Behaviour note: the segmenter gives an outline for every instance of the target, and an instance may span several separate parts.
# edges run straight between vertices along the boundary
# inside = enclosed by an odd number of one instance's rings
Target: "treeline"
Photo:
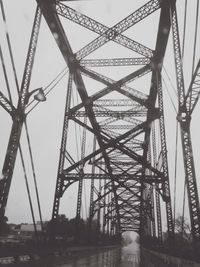
[[[112,236],[108,233],[107,232],[103,232],[100,228],[100,226],[97,220],[93,220],[90,222],[89,220],[77,219],[78,218],[69,219],[64,215],[59,215],[56,221],[50,221],[45,223],[45,234],[48,239],[51,240],[55,239],[61,242],[85,244],[86,243],[98,244],[107,242],[110,243],[115,243],[116,241],[116,236]]]

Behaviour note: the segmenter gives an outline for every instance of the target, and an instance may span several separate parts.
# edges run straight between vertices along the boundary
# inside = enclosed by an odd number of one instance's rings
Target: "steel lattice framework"
[[[52,219],[55,222],[58,215],[60,201],[66,189],[75,182],[79,182],[77,209],[77,217],[80,217],[82,186],[84,179],[91,179],[90,213],[90,217],[94,216],[96,210],[104,206],[104,227],[111,221],[112,229],[115,228],[116,233],[120,235],[123,231],[132,230],[137,231],[142,235],[146,230],[148,220],[153,221],[152,211],[153,205],[151,200],[154,192],[152,185],[156,183],[156,192],[162,195],[166,205],[169,238],[173,239],[173,227],[168,174],[162,98],[162,88],[160,78],[160,74],[164,57],[171,23],[170,18],[170,1],[150,1],[110,28],[58,1],[38,1],[39,5],[58,46],[69,69],[69,79],[60,156]],[[160,16],[155,51],[123,35],[125,31],[149,16],[158,9]],[[100,35],[74,54],[73,51],[59,17],[63,17],[86,28]],[[141,58],[131,58],[83,59],[110,41],[113,41],[139,54]],[[160,170],[156,166],[148,157],[152,123],[156,119],[160,120],[163,166]],[[67,145],[69,128],[69,121],[73,121],[83,128],[81,156],[79,161],[75,161],[70,153]],[[143,66],[117,81],[116,81],[92,69],[97,67],[132,66]],[[152,72],[151,84],[145,95],[128,84]],[[89,96],[84,76],[101,83],[106,87]],[[86,155],[86,135],[94,136],[94,143],[93,150]],[[73,86],[75,86],[80,98],[80,103],[71,104]],[[97,190],[94,184],[95,179],[104,181]],[[110,98],[115,91],[121,95],[121,99]],[[159,103],[156,108],[156,97],[159,96]],[[96,200],[94,194],[96,190]]]
[[[198,194],[191,141],[190,126],[191,116],[199,98],[200,80],[200,60],[196,67],[187,94],[185,93],[177,16],[176,11],[176,0],[150,0],[112,27],[108,27],[68,6],[65,1],[51,0],[36,0],[37,8],[23,77],[17,107],[13,106],[11,102],[0,91],[0,104],[12,117],[13,123],[2,173],[4,178],[0,180],[0,218],[2,222],[7,202],[22,129],[26,116],[25,110],[29,93],[29,89],[41,18],[43,15],[69,71],[65,106],[63,127],[52,215],[52,224],[55,228],[59,212],[60,202],[66,190],[74,183],[78,183],[76,216],[77,222],[77,235],[81,216],[83,185],[85,181],[90,185],[89,196],[89,234],[92,226],[92,219],[97,215],[98,229],[102,228],[103,234],[107,233],[119,237],[124,231],[134,231],[140,234],[142,240],[149,236],[157,237],[162,243],[162,221],[160,199],[165,203],[169,243],[173,246],[174,236],[174,227],[171,202],[166,137],[162,80],[161,76],[170,30],[172,30],[177,84],[179,112],[178,121],[180,122],[188,198],[193,239],[199,242],[200,234],[200,215]],[[153,49],[126,36],[125,32],[156,13],[158,17],[157,32]],[[64,24],[65,19],[76,24],[98,36],[74,53],[72,46]],[[130,57],[117,56],[112,58],[95,58],[95,52],[103,47],[106,49],[109,42],[114,46],[119,46],[129,51]],[[81,129],[79,133],[79,148],[75,151],[76,128]],[[129,67],[128,74],[116,78],[124,67]],[[144,90],[136,89],[135,82],[143,84]],[[158,137],[160,144],[160,152],[155,144]],[[159,127],[159,136],[156,136],[155,125]],[[108,74],[111,69],[116,72],[114,76]],[[106,76],[101,69],[108,70]],[[149,81],[144,85],[144,77]]]

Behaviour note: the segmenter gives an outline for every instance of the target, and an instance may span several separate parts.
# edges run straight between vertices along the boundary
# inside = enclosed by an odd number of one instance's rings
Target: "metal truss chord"
[[[131,98],[135,101],[144,105],[144,101],[147,97],[146,95],[139,91],[130,87],[125,86],[126,83],[130,82],[130,80],[136,77],[136,72],[138,76],[138,74],[139,72],[143,74],[144,72],[146,75],[146,71],[149,70],[149,65],[145,66],[139,70],[130,74],[118,81],[117,82],[110,78],[106,77],[106,76],[92,70],[87,69],[82,67],[80,69],[83,74],[104,84],[110,87],[110,91],[113,90],[115,90]]]
[[[127,106],[133,107],[137,109],[141,108],[144,109],[146,108],[144,107],[140,107],[142,106],[136,103],[130,99],[99,99],[101,100],[94,101],[93,105],[96,106],[103,106],[116,107],[120,106],[121,107],[129,107]]]
[[[0,105],[12,116],[16,110],[15,108],[10,102],[4,95],[1,91],[0,93]]]
[[[32,71],[37,44],[38,36],[39,36],[39,32],[41,21],[42,14],[39,6],[37,6],[35,17],[32,30],[30,43],[29,46],[28,51],[28,55],[26,59],[25,68],[24,74],[23,75],[21,88],[20,95],[21,106],[24,106],[25,104],[25,100],[28,90],[31,78]]]
[[[171,20],[173,36],[174,55],[176,68],[176,73],[177,87],[178,93],[179,105],[181,108],[184,104],[185,100],[185,89],[183,76],[182,61],[180,44],[179,31],[178,25],[177,14],[175,4],[171,3]]]
[[[94,113],[96,117],[116,117],[119,121],[119,119],[123,119],[125,117],[132,117],[130,116],[139,117],[145,117],[147,112],[142,112],[144,111],[138,110],[138,111],[134,109],[133,110],[123,111],[116,111],[108,110],[108,109],[103,111],[103,110],[96,111],[94,108]],[[75,114],[70,116],[71,117],[75,116],[76,117],[86,117],[87,115],[88,114],[84,111],[77,111]]]
[[[156,212],[157,226],[157,233],[158,239],[160,243],[161,245],[162,243],[162,226],[161,213],[160,200],[160,196],[158,190],[158,185],[155,185],[155,208]],[[153,157],[154,167],[158,166],[157,165],[157,156],[156,139],[155,124],[153,124],[152,131],[152,141],[153,153]]]
[[[118,179],[120,181],[125,181],[123,180],[131,181],[129,180],[137,181],[141,178],[141,174],[128,174],[130,175],[125,174],[121,175],[122,174],[114,174],[117,180]],[[106,179],[109,180],[111,179],[108,174],[100,174],[94,173],[96,174],[88,173],[84,173],[82,179],[86,179],[93,180],[91,179],[98,180],[102,180]],[[67,173],[63,178],[63,180],[68,180],[79,181],[80,177],[80,174],[78,173]],[[158,182],[162,181],[160,179],[155,177],[155,176],[150,175],[146,175],[145,178],[146,182],[149,183],[153,183],[157,180]]]
[[[72,89],[72,75],[70,72],[68,80],[68,85],[66,99],[66,103],[65,110],[63,127],[61,143],[60,154],[59,159],[57,176],[56,187],[55,191],[53,207],[52,216],[52,220],[56,220],[59,210],[60,200],[61,194],[62,196],[61,189],[63,184],[62,175],[64,166],[66,146],[68,133],[69,118],[68,118],[67,114],[70,106]]]
[[[82,59],[111,40],[115,39],[120,40],[120,43],[124,41],[119,39],[121,39],[120,34],[128,29],[154,12],[160,8],[160,6],[161,0],[152,0],[147,3],[121,21],[111,28],[107,30],[102,35],[98,37],[80,50],[76,54],[75,53],[77,61]]]
[[[82,179],[84,175],[84,167],[82,164],[80,171],[80,175],[78,189],[77,206],[76,214],[76,218],[79,219],[80,219],[81,212],[82,200],[83,183],[83,179]],[[86,130],[84,127],[83,130],[82,142],[81,149],[81,159],[82,161],[85,157],[86,138]],[[87,117],[85,117],[84,120],[84,124],[87,124]],[[79,233],[79,228],[77,224],[77,230]]]
[[[162,158],[163,165],[162,163],[164,178],[165,178],[163,186],[164,194],[166,198],[167,219],[169,236],[173,239],[174,231],[174,227],[172,214],[171,199],[169,181],[168,161],[167,154],[166,138],[165,129],[164,116],[163,97],[161,80],[161,76],[160,72],[157,72],[157,80],[158,94],[158,98],[160,113],[161,115],[159,120],[160,126],[160,131]]]
[[[111,59],[93,59],[81,60],[80,62],[80,66],[85,67],[99,67],[116,66],[123,66],[140,65],[145,65],[150,64],[150,59],[146,58],[115,58]]]
[[[85,73],[83,74],[90,77],[92,75],[95,77],[91,77],[99,81],[99,77],[101,82],[108,84],[108,86],[97,93],[91,96],[90,97],[88,102],[89,104],[100,99],[102,97],[115,90],[116,87],[119,87],[125,88],[124,91],[120,91],[123,95],[124,93],[125,96],[127,91],[129,97],[129,94],[133,101],[137,101],[141,104],[145,106],[146,100],[147,100],[147,96],[136,90],[130,87],[128,87],[124,85],[125,83],[130,82],[135,79],[137,79],[151,71],[149,65],[145,66],[122,79],[116,82],[115,84],[113,80],[112,81],[108,78],[102,75],[101,78],[100,74],[90,70],[90,75]],[[78,110],[84,106],[83,103],[81,103],[75,106],[76,107],[71,108],[70,112],[74,112]],[[106,81],[106,79],[109,79],[109,80]],[[110,80],[111,84],[109,82]]]
[[[90,30],[100,35],[107,34],[110,29],[102,24],[87,16],[82,14],[71,8],[63,4],[58,1],[56,1],[56,10],[58,14]],[[149,58],[153,57],[153,51],[145,46],[129,38],[118,33],[119,35],[114,38],[113,41],[121,45],[138,53],[144,56]],[[128,20],[127,23],[131,23]]]
[[[192,78],[187,94],[185,97],[185,104],[187,109],[188,115],[189,113],[190,117],[196,105],[200,95],[200,60],[199,60]]]

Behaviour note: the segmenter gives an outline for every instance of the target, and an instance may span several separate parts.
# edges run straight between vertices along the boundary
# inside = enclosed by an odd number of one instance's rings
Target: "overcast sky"
[[[44,220],[49,220],[51,217],[57,170],[62,129],[67,80],[67,75],[47,97],[47,101],[38,105],[28,116],[28,123],[40,196],[42,211]],[[34,0],[20,0],[16,1],[6,0],[4,3],[7,20],[7,27],[10,35],[19,83],[21,82],[36,5]],[[36,88],[47,86],[66,65],[43,18],[41,27],[31,83],[30,91]],[[130,0],[107,0],[101,1],[89,0],[69,3],[70,6],[85,14],[110,27],[115,24],[147,1],[141,0],[134,1]],[[174,70],[174,65],[172,39],[170,34],[169,43],[164,64],[170,79],[163,72],[163,78],[167,86],[164,85],[164,102],[166,118],[166,127],[171,187],[173,196],[174,172],[176,114],[168,94],[167,89],[177,108],[177,98],[173,89],[176,85]],[[14,172],[6,213],[10,222],[31,222],[31,218],[21,163],[18,155]],[[159,12],[155,13],[125,32],[124,34],[154,50]],[[186,90],[191,78],[191,63],[194,34],[194,24],[196,0],[189,3],[185,50],[184,65]],[[90,41],[94,39],[97,35],[70,22],[62,19],[68,37],[74,53]],[[197,105],[193,118],[191,129],[198,184],[200,175],[199,138],[200,131],[199,124],[199,105]],[[0,152],[0,167],[2,167],[11,127],[11,119],[1,107],[0,111],[1,129]],[[131,57],[137,56],[127,49],[109,43],[94,53],[94,57]],[[0,38],[5,60],[14,102],[17,103],[16,89],[9,59],[2,19],[0,17]],[[66,213],[70,217],[75,216],[76,196],[76,185],[66,192],[62,201],[60,213]],[[179,141],[177,181],[178,188],[177,199],[177,212],[181,212],[184,175],[181,152],[181,146]],[[30,186],[33,191],[33,181],[30,170],[30,160],[28,156],[26,139],[23,131],[21,142],[25,157]],[[183,0],[178,0],[178,7],[180,32],[182,40],[183,11]],[[1,66],[0,67],[0,78],[1,90],[7,95],[5,83]],[[117,72],[117,78],[109,71],[110,77],[118,79],[120,75],[124,76],[128,68],[124,68],[124,73]],[[32,198],[36,209],[35,195],[32,190]],[[195,63],[199,59],[200,52],[198,48]],[[108,75],[107,68],[101,72]],[[197,48],[200,44],[198,34]],[[136,88],[141,89],[145,83]],[[35,216],[38,220],[38,212]]]

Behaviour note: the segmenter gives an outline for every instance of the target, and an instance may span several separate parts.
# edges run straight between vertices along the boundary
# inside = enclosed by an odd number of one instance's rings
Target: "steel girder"
[[[146,65],[150,63],[150,59],[148,58],[115,58],[111,59],[94,59],[82,60],[80,61],[80,65],[84,67],[98,67],[115,66],[123,66],[140,65]]]
[[[130,228],[139,231],[141,222],[140,209],[151,215],[151,207],[143,196],[141,186],[145,188],[147,183],[159,183],[158,190],[164,197],[166,190],[166,178],[164,172],[151,165],[146,156],[151,125],[154,120],[160,118],[160,111],[155,105],[157,94],[157,86],[151,86],[150,93],[144,94],[126,85],[145,75],[161,65],[165,52],[169,31],[163,31],[165,26],[169,30],[168,17],[168,0],[166,5],[161,1],[152,0],[131,14],[111,28],[105,26],[69,8],[57,1],[36,0],[40,7],[73,78],[73,82],[79,95],[80,101],[71,105],[67,102],[64,120],[62,143],[62,162],[59,166],[52,219],[56,219],[58,214],[60,199],[68,186],[78,180],[92,179],[92,194],[90,204],[93,208],[100,201],[107,209],[103,214],[110,214],[117,227],[118,234]],[[127,64],[127,58],[95,60],[81,60],[111,40],[136,52],[145,56],[139,60],[129,60],[129,64],[144,62],[145,66],[116,81],[90,69],[86,69],[86,65],[92,67],[103,64],[106,66]],[[156,47],[154,52],[146,47],[122,35],[123,32],[153,13],[161,7],[160,23]],[[81,126],[90,135],[96,136],[97,144],[96,148],[79,160],[74,159],[68,152],[66,143],[69,120]],[[101,35],[74,54],[59,18],[59,14]],[[106,88],[99,90],[94,95],[89,95],[83,76],[106,85]],[[108,97],[116,91],[125,99],[118,104],[119,111],[112,109],[118,100]],[[104,179],[105,185],[97,190],[94,186],[94,179]],[[126,100],[133,102],[133,107],[127,111],[123,109]],[[142,144],[140,148],[134,146],[130,140],[139,139]],[[143,111],[140,121],[131,117],[137,115],[137,109]],[[84,122],[80,116],[88,117],[89,122]],[[152,175],[145,175],[146,170],[150,170]],[[93,200],[95,191],[98,198]],[[113,208],[108,208],[108,200]],[[98,175],[97,170],[104,173]],[[155,85],[154,77],[151,83]],[[163,19],[167,13],[167,20]],[[70,164],[64,163],[67,159]],[[86,173],[89,168],[91,173]],[[93,214],[92,208],[89,213]],[[89,161],[93,162],[92,167]],[[132,177],[137,177],[136,181]],[[103,115],[106,119],[102,120]],[[114,120],[116,124],[112,125]]]

